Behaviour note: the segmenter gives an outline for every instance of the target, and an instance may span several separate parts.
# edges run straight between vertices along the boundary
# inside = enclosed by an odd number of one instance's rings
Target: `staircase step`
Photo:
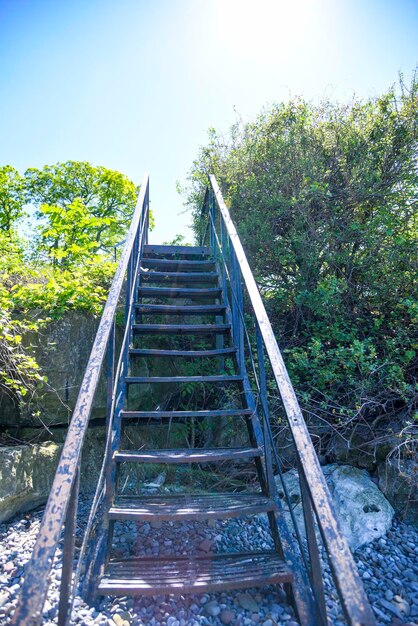
[[[206,305],[184,306],[168,305],[146,304],[137,304],[135,307],[138,313],[147,314],[151,313],[169,315],[223,315],[226,309],[226,305]]]
[[[143,257],[165,256],[184,256],[188,257],[193,256],[210,256],[212,252],[211,248],[198,246],[181,246],[159,245],[148,244],[143,246]]]
[[[168,464],[199,463],[225,461],[238,461],[261,456],[262,452],[260,448],[254,447],[241,448],[185,449],[168,449],[146,450],[135,451],[135,450],[120,451],[116,453],[114,457],[116,462],[130,462],[151,463]]]
[[[244,377],[237,375],[214,375],[212,376],[150,376],[146,377],[134,376],[127,376],[125,379],[125,383],[129,385],[131,384],[174,383],[229,383],[242,382]]]
[[[142,278],[152,282],[162,282],[167,283],[171,282],[174,284],[182,282],[191,282],[195,281],[202,282],[216,282],[218,279],[218,274],[215,272],[181,272],[147,271],[141,270],[140,274]]]
[[[126,419],[149,419],[172,418],[189,418],[238,417],[249,416],[253,414],[252,409],[220,409],[216,410],[186,411],[163,411],[121,411],[119,414],[120,417]]]
[[[224,333],[229,332],[231,327],[230,324],[133,324],[132,329],[135,334],[190,334],[194,335],[201,334]]]
[[[181,494],[177,493],[172,495],[132,496],[120,496],[116,498],[116,503],[109,509],[109,518],[117,520],[160,521],[177,519],[182,520],[205,520],[209,518],[223,519],[263,513],[277,510],[277,506],[274,500],[261,494],[233,493],[203,494]]]
[[[155,557],[147,558],[133,557],[109,562],[105,575],[98,585],[98,593],[105,595],[155,595],[214,592],[223,589],[236,589],[282,583],[291,583],[293,579],[292,572],[286,564],[276,553],[268,552],[243,553],[214,555],[202,558],[196,557]]]
[[[215,261],[211,260],[199,260],[177,259],[144,258],[142,262],[142,267],[145,267],[154,269],[165,269],[171,271],[175,271],[179,269],[204,271],[212,269],[215,265]]]
[[[180,297],[185,298],[200,297],[204,298],[209,297],[220,297],[222,289],[217,287],[209,288],[191,288],[147,287],[138,287],[138,294],[144,297],[153,297],[157,298],[164,297]]]
[[[206,350],[170,350],[148,349],[143,349],[133,348],[128,351],[131,356],[141,356],[143,357],[147,356],[154,357],[215,357],[232,355],[236,353],[236,348],[229,348]]]

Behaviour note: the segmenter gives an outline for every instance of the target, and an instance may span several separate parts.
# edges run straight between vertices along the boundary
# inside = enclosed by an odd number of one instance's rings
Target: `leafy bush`
[[[2,260],[2,264],[0,272],[0,392],[20,401],[38,385],[44,381],[36,362],[23,346],[22,337],[26,332],[38,330],[44,320],[40,318],[34,320],[29,317],[26,319],[16,315],[13,301],[11,295],[11,290],[16,281],[20,281],[23,263],[22,250],[17,240],[9,235],[0,231],[0,253]]]
[[[342,105],[327,101],[317,106],[298,98],[266,110],[251,123],[238,122],[225,137],[211,129],[208,145],[201,150],[190,173],[186,192],[187,201],[193,209],[196,234],[203,229],[199,212],[208,174],[214,173],[220,184],[247,253],[284,353],[291,376],[306,413],[316,425],[327,424],[343,433],[355,424],[365,424],[371,438],[381,418],[385,424],[392,418],[409,419],[416,401],[417,353],[417,236],[418,177],[416,161],[418,148],[418,81],[415,75],[409,88],[402,83],[379,98]]]

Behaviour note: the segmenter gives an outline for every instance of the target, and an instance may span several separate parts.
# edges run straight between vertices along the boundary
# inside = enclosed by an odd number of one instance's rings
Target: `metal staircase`
[[[28,565],[13,625],[39,625],[48,588],[47,576],[63,530],[63,560],[58,624],[63,626],[71,622],[72,604],[77,591],[92,601],[103,595],[143,595],[196,593],[283,583],[302,626],[326,626],[328,622],[320,554],[322,544],[327,554],[344,616],[350,626],[371,626],[376,624],[347,544],[333,510],[331,499],[266,313],[245,255],[215,179],[211,178],[202,209],[202,246],[160,246],[148,244],[148,177],[145,177],[132,223],[97,334],[31,561]],[[120,523],[203,521],[260,515],[267,515],[273,550],[165,557],[151,557],[133,552],[123,558],[115,552],[115,528]],[[78,489],[82,445],[102,368],[107,378],[107,439],[102,469],[83,541],[74,568]],[[183,491],[148,493],[138,481],[121,480],[130,466],[142,471],[165,466],[213,467],[214,472],[223,473],[225,464],[251,467],[256,481],[230,489],[188,489]],[[149,442],[156,424],[170,430],[172,424],[209,423],[224,419],[240,433],[239,444],[224,441],[218,446],[201,445],[134,448],[125,435],[126,426],[147,428]],[[294,443],[305,522],[305,540],[295,522],[281,470],[281,461],[273,434],[267,391],[268,383],[277,385]],[[144,406],[136,389],[161,385],[178,391],[184,385],[195,402],[191,407],[175,392],[163,406]],[[125,293],[123,339],[115,341],[116,313]],[[285,495],[290,513],[285,515],[276,480]],[[200,396],[192,394],[195,387],[204,385],[205,393]],[[231,390],[232,405],[224,402],[226,388]],[[145,373],[141,363],[153,363]]]
[[[232,335],[232,315],[227,296],[222,287],[222,277],[211,248],[203,247],[145,245],[143,249],[137,300],[134,307],[135,313],[130,330],[128,375],[121,379],[121,401],[115,416],[112,447],[115,451],[109,460],[108,504],[104,524],[108,534],[106,545],[111,546],[115,521],[128,520],[139,522],[222,519],[268,513],[273,536],[277,539],[277,550],[273,552],[238,553],[199,557],[141,558],[134,554],[124,559],[112,558],[111,548],[103,556],[103,572],[97,587],[97,593],[111,595],[200,592],[278,583],[294,583],[293,573],[284,560],[277,529],[277,496],[274,484],[267,481],[267,473],[272,474],[271,460],[265,456],[259,419],[246,400],[244,389],[245,368],[237,360],[238,348]],[[117,492],[118,476],[123,463],[152,464],[219,464],[227,461],[237,463],[252,461],[258,471],[260,482],[260,491],[191,493],[167,495],[122,495]],[[244,419],[248,432],[248,445],[243,447],[122,450],[120,445],[124,425],[129,419],[152,420],[149,427],[162,421],[168,412],[170,420],[205,420],[226,417],[241,424]],[[236,386],[241,405],[237,410],[198,408],[194,411],[153,411],[151,415],[137,407],[130,407],[129,394],[133,385],[161,385],[204,384],[208,387],[228,385]],[[235,372],[188,376],[134,376],[135,361],[140,358],[168,358],[196,363],[197,370],[203,359],[211,359],[213,372],[219,370],[218,359],[227,357],[232,359]],[[172,348],[164,350],[153,347],[164,342],[167,336],[173,336]],[[153,336],[149,348],[141,347],[149,334]],[[185,323],[167,323],[179,317],[189,321]],[[184,342],[187,335],[187,350],[178,349]],[[188,304],[177,304],[186,299]],[[251,397],[251,407],[256,404]],[[220,339],[223,346],[217,348]]]

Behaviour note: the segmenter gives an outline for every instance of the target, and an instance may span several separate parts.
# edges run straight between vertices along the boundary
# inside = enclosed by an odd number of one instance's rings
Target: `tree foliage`
[[[138,189],[124,174],[101,167],[95,167],[86,162],[69,161],[40,169],[30,168],[25,173],[27,193],[31,203],[37,208],[37,215],[39,222],[36,250],[38,254],[49,256],[55,265],[67,266],[76,263],[86,255],[100,251],[108,251],[122,239],[131,219],[135,205]]]
[[[22,402],[45,382],[25,338],[28,333],[38,331],[52,319],[57,318],[70,309],[87,311],[95,315],[100,313],[116,266],[113,260],[113,245],[123,239],[134,210],[138,188],[123,174],[83,162],[68,162],[37,169],[29,168],[23,177],[11,166],[0,167],[0,252],[2,260],[0,267],[0,392]],[[35,234],[25,240],[18,232],[21,224]],[[36,209],[35,221],[30,222],[30,205]]]
[[[237,122],[226,137],[211,130],[207,147],[202,148],[190,173],[186,199],[192,207],[200,207],[208,174],[213,173],[217,176],[266,302],[292,378],[305,410],[318,425],[326,422],[343,432],[347,424],[361,423],[370,425],[400,415],[406,419],[411,415],[416,399],[418,338],[415,331],[418,318],[417,292],[418,122],[418,81],[415,75],[409,88],[402,84],[380,97],[364,102],[356,100],[344,105],[326,101],[317,106],[299,98],[271,107],[249,123]],[[194,208],[196,233],[202,228],[199,212]]]
[[[22,268],[24,264],[22,249],[18,241],[8,232],[0,231],[0,253],[2,260],[0,275],[0,393],[21,400],[38,385],[43,382],[43,378],[34,359],[23,346],[22,339],[25,332],[38,330],[43,321],[42,319],[35,320],[17,315],[11,292],[16,282],[21,280]]]
[[[0,167],[0,230],[4,233],[11,234],[12,229],[16,223],[24,215],[24,207],[26,203],[26,188],[24,178],[19,174],[17,170],[7,164],[6,166]]]

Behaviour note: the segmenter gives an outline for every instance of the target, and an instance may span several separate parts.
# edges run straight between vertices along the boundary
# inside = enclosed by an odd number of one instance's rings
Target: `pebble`
[[[198,549],[202,551],[207,553],[211,551],[213,546],[212,547],[212,542],[210,539],[206,538],[199,544]]]
[[[188,596],[104,598],[96,609],[87,606],[79,596],[74,599],[73,621],[75,626],[250,626],[297,626],[294,611],[288,604],[284,590],[279,586],[259,589],[239,590]],[[396,521],[389,533],[371,544],[360,548],[353,554],[379,626],[392,626],[418,623],[418,529]],[[129,522],[120,523],[115,539],[115,547],[122,557],[134,548],[144,555],[158,553],[165,555],[219,552],[271,549],[272,545],[265,517],[259,515],[250,522],[250,518],[215,521],[211,524],[190,522],[175,524],[160,522],[140,526]],[[26,514],[24,520],[17,519],[0,527],[0,623],[8,625],[13,614],[25,563],[28,559],[37,534],[42,512]],[[59,548],[52,571],[50,589],[44,612],[44,626],[57,626],[57,606],[63,554]],[[324,562],[324,585],[330,621],[334,626],[340,626],[344,623],[329,569],[323,552],[321,556]],[[80,499],[80,524],[88,517],[90,501],[83,495]]]
[[[398,610],[393,604],[389,602],[384,599],[380,599],[380,604],[385,608],[391,613],[392,613],[397,617],[401,619],[402,619],[402,616]]]
[[[3,571],[7,573],[8,573],[15,569],[15,564],[14,566],[13,562],[9,561],[3,567]]]
[[[398,595],[395,595],[393,600],[396,604],[397,608],[404,614],[407,616],[410,614],[410,606],[407,601]]]
[[[216,601],[212,601],[205,604],[205,610],[211,617],[215,617],[219,615],[221,611],[221,609]]]
[[[258,605],[250,594],[246,593],[239,593],[237,597],[237,600],[240,606],[246,610],[258,613],[259,609]]]
[[[5,592],[1,592],[3,593],[0,593],[0,607],[1,607],[7,602],[9,598],[9,594]]]
[[[224,609],[221,611],[220,618],[222,624],[228,625],[232,623],[234,621],[235,617],[235,613],[232,611],[228,609]]]

